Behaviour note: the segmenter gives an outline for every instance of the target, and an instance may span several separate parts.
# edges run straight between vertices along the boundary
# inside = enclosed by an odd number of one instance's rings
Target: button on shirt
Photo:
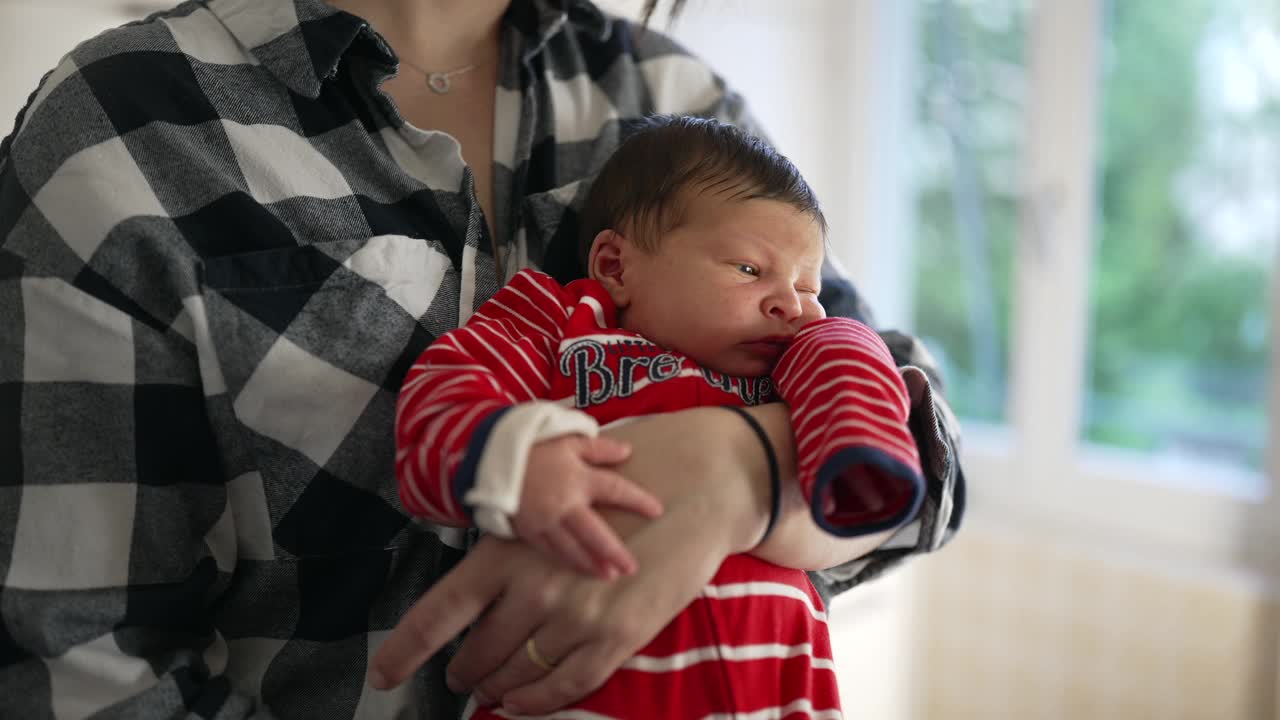
[[[443,653],[400,690],[377,694],[363,684],[370,653],[415,599],[461,557],[470,539],[465,531],[414,524],[399,506],[393,472],[393,413],[398,386],[413,359],[437,336],[457,326],[500,287],[494,247],[508,274],[534,266],[567,283],[576,277],[577,212],[590,180],[634,119],[654,112],[711,115],[753,129],[740,101],[707,67],[661,35],[605,16],[586,1],[515,0],[504,19],[494,145],[495,215],[486,222],[454,139],[408,126],[378,86],[396,70],[397,58],[366,22],[317,0],[211,0],[189,3],[82,43],[43,79],[0,151],[0,713],[6,717],[167,716],[316,718],[458,717],[463,703],[443,686]],[[915,365],[912,426],[925,466],[927,497],[918,517],[873,556],[814,576],[827,595],[874,576],[906,555],[936,549],[948,539],[962,516],[963,478],[955,461],[956,424],[924,378],[933,366],[914,338],[884,333],[898,363]],[[823,299],[829,313],[867,317],[849,284],[830,272]]]

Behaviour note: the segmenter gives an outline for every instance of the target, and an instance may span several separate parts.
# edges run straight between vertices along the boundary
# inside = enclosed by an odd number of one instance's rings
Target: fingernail
[[[486,694],[480,691],[476,691],[473,695],[476,702],[480,705],[488,705],[492,703],[492,699]]]
[[[514,715],[520,715],[524,713],[523,709],[518,705],[513,704],[509,703],[504,703],[504,710],[508,713]]]
[[[381,690],[389,689],[389,682],[387,678],[382,672],[375,668],[371,668],[368,674],[368,681],[370,685],[376,689]]]

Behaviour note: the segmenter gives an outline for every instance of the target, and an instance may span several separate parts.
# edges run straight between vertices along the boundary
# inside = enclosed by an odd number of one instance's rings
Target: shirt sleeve
[[[836,536],[849,537],[895,529],[915,516],[924,495],[919,454],[907,424],[910,402],[907,388],[884,341],[867,326],[848,318],[823,318],[803,327],[776,366],[772,378],[780,396],[791,408],[797,458],[797,478],[803,495],[809,502],[814,523]]]
[[[825,599],[878,575],[912,555],[934,551],[946,544],[960,527],[965,505],[965,478],[959,463],[960,428],[944,397],[938,367],[921,342],[908,334],[876,328],[871,310],[839,266],[829,258],[822,269],[823,289],[820,298],[828,316],[852,318],[877,329],[890,351],[907,386],[911,402],[908,423],[923,466],[924,492],[916,517],[900,528],[881,548],[864,557],[810,576]],[[647,79],[655,113],[698,114],[736,125],[760,137],[768,137],[740,95],[698,59],[660,32],[648,30],[637,40],[637,52],[650,69]]]
[[[208,396],[195,339],[200,319],[196,292],[169,254],[183,243],[163,213],[123,141],[110,129],[69,58],[42,83],[37,99],[19,117],[19,131],[0,145],[0,470],[0,715],[7,717],[266,717],[268,711],[229,681],[226,640],[216,628],[213,608],[236,560],[236,531],[228,506],[228,478],[209,423]]]
[[[593,419],[581,411],[540,400],[548,396],[560,340],[574,304],[562,287],[546,274],[525,270],[487,301],[463,327],[443,335],[424,352],[406,376],[397,405],[396,428],[396,468],[402,502],[411,513],[435,523],[462,526],[474,524],[491,533],[510,538],[509,518],[517,510],[529,448],[539,440],[571,433],[595,436],[599,428]]]

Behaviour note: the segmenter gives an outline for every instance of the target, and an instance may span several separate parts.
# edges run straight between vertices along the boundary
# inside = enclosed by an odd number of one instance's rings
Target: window
[[[917,122],[911,150],[916,216],[913,261],[912,326],[939,360],[949,384],[949,401],[964,418],[990,422],[1006,421],[1010,293],[1014,243],[1018,232],[1026,121],[1026,85],[1025,50],[1027,10],[1025,2],[1008,1],[979,3],[925,2],[919,10],[917,39],[919,56],[915,93]]]
[[[868,240],[863,256],[906,255],[906,260],[864,262],[863,268],[900,267],[911,307],[901,316],[938,356],[948,375],[950,400],[964,420],[974,513],[1110,546],[1143,547],[1216,566],[1277,567],[1280,533],[1272,519],[1280,506],[1275,487],[1280,390],[1274,386],[1280,294],[1276,288],[1280,214],[1280,12],[1270,0],[1078,0],[917,0],[911,3],[870,2],[877,29],[913,51],[909,88],[897,100],[911,111],[910,169],[891,191],[908,198],[910,210],[894,231]],[[887,91],[863,91],[856,105],[882,113]],[[873,215],[892,201],[863,205]]]
[[[1056,339],[1042,327],[1085,311],[1079,377],[1041,378],[1079,387],[1078,398],[1049,404],[1080,419],[1070,440],[1149,456],[1156,463],[1230,475],[1263,473],[1267,421],[1268,287],[1280,225],[1280,13],[1263,0],[1129,0],[1105,4],[1093,15],[1017,0],[921,0],[915,21],[917,121],[913,146],[915,219],[912,325],[945,365],[956,412],[973,421],[1008,422],[1011,342],[1042,344],[1035,357],[1077,352],[1069,334]],[[1051,297],[1054,287],[1016,282],[1018,271],[1053,275],[1083,260],[1087,294]],[[1087,232],[1063,233],[1064,193],[1077,192]],[[1011,338],[1011,304],[1040,314],[1023,320],[1033,337]],[[1051,123],[1046,107],[1080,124],[1034,127],[1027,103],[1040,103],[1040,117]],[[1091,88],[1072,89],[1073,74],[1048,65],[1086,67]],[[1065,102],[1075,92],[1097,109],[1093,119]],[[1088,172],[1062,154],[1066,146],[1091,155]],[[1023,386],[1020,391],[1051,401],[1064,396]],[[1046,59],[1036,71],[1027,68],[1033,56]],[[1079,296],[1083,305],[1056,308]]]
[[[1181,455],[1237,465],[1259,472],[1263,469],[1266,416],[1266,370],[1269,363],[1267,283],[1280,230],[1280,14],[1269,0],[1112,1],[1105,18],[1106,41],[1102,76],[1097,247],[1091,286],[1090,374],[1082,434],[1090,442],[1142,451]]]

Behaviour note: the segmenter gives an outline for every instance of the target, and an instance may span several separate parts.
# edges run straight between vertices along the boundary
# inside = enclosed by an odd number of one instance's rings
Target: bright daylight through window
[[[1099,25],[1097,148],[1093,237],[1057,238],[1058,242],[1082,243],[1092,261],[1083,396],[1082,442],[1152,456],[1208,461],[1261,473],[1266,451],[1270,316],[1277,304],[1269,292],[1280,229],[1280,5],[1272,0],[1118,0],[1108,5]],[[920,5],[917,29],[916,127],[912,158],[915,211],[913,325],[943,362],[956,410],[964,417],[992,423],[1008,422],[1009,365],[1019,343],[1011,335],[1011,310],[1020,302],[1013,277],[1021,220],[1030,78],[1026,66],[1033,8],[1026,0],[930,0]]]

